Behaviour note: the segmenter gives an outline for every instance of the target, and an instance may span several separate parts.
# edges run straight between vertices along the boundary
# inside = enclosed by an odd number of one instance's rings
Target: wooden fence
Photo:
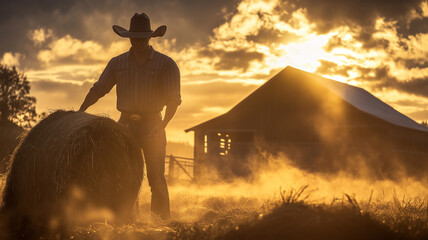
[[[193,173],[194,163],[194,159],[185,157],[182,157],[170,155],[166,157],[167,172],[166,173],[167,179],[169,184],[171,184],[177,181],[178,180],[188,180],[193,181],[194,178]]]

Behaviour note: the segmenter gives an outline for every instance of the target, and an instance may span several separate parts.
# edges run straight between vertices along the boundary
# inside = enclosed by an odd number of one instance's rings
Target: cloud
[[[216,70],[228,70],[239,69],[244,72],[247,71],[248,67],[250,66],[250,62],[255,61],[262,61],[264,58],[264,54],[258,52],[254,52],[242,50],[230,51],[215,50],[211,50],[207,49],[208,50],[202,50],[199,54],[203,57],[207,57],[212,59],[216,59],[216,62],[214,66]]]
[[[369,28],[374,25],[374,24],[379,17],[382,18],[396,20],[401,20],[409,16],[413,10],[420,10],[423,0],[408,0],[404,1],[400,0],[378,0],[374,1],[370,0],[350,0],[346,1],[336,0],[327,1],[307,0],[300,0],[296,1],[291,1],[295,5],[295,8],[304,8],[307,12],[308,19],[316,24],[316,30],[321,33],[325,33],[337,27],[345,25],[350,26],[357,26],[363,28]],[[285,5],[290,2],[290,1],[283,1]]]
[[[363,81],[370,81],[369,85],[371,89],[377,91],[381,90],[385,88],[392,90],[397,90],[406,93],[428,98],[428,77],[417,78],[413,78],[407,81],[400,80],[395,77],[391,75],[391,71],[388,66],[378,68],[374,69],[367,69],[359,68],[359,70],[362,74],[358,79]]]
[[[333,75],[338,74],[347,78],[350,77],[348,71],[352,69],[352,67],[348,66],[339,66],[337,63],[329,61],[323,60],[319,60],[320,64],[321,64],[316,70],[316,72],[325,75]]]
[[[398,62],[406,68],[409,69],[423,69],[428,68],[428,59],[419,58],[413,59],[405,59],[397,58],[396,61]]]
[[[398,32],[401,36],[406,37],[427,32],[426,24],[426,18],[422,9],[426,8],[426,1],[422,0],[411,0],[407,1],[395,0],[380,0],[372,1],[366,0],[362,1],[358,0],[343,1],[337,0],[328,1],[306,0],[285,0],[281,3],[292,12],[304,8],[308,21],[314,24],[314,30],[321,34],[327,33],[337,28],[344,26],[348,26],[352,28],[356,38],[362,43],[362,47],[369,48],[384,47],[387,41],[381,41],[373,39],[372,35],[376,32],[375,25],[379,18],[386,20],[384,21],[394,22]]]
[[[74,63],[86,64],[91,63],[97,63],[104,62],[111,56],[113,52],[117,53],[122,52],[127,49],[125,44],[114,44],[114,50],[104,49],[102,45],[96,42],[92,41],[82,41],[78,39],[72,38],[69,34],[64,37],[60,38],[53,41],[49,44],[47,49],[42,50],[37,54],[37,58],[44,63],[49,64],[60,61],[66,59],[69,64]]]
[[[269,46],[270,45],[274,45],[279,42],[283,43],[283,44],[295,41],[298,41],[301,37],[296,34],[291,32],[283,31],[280,30],[276,28],[269,29],[263,28],[256,32],[258,33],[247,35],[245,40]]]
[[[120,38],[112,32],[111,26],[115,24],[128,28],[130,19],[135,12],[146,12],[150,16],[153,28],[163,24],[169,26],[165,38],[171,39],[177,38],[177,45],[181,48],[191,46],[199,42],[208,43],[213,28],[225,21],[224,15],[234,10],[237,0],[202,1],[184,0],[166,0],[148,1],[126,0],[119,1],[109,0],[95,0],[91,1],[83,0],[66,0],[62,1],[46,0],[21,0],[4,2],[0,11],[0,27],[4,33],[0,39],[0,53],[7,51],[16,51],[25,45],[29,47],[34,43],[26,37],[28,31],[41,28],[50,29],[60,37],[67,35],[85,41],[91,40],[99,43],[104,46],[108,45],[112,41]]]
[[[397,89],[410,93],[414,94],[419,96],[428,97],[428,78],[424,78],[414,79],[411,81],[406,82],[398,81],[392,78],[388,80],[389,86],[391,86]]]
[[[198,83],[191,83],[182,85],[182,97],[183,101],[178,110],[176,115],[170,124],[168,130],[180,130],[176,133],[177,139],[184,138],[189,141],[193,140],[189,134],[184,135],[184,129],[188,128],[208,120],[224,113],[229,110],[261,85],[259,84],[248,84],[242,81],[240,82],[216,81],[208,81],[210,82]]]
[[[188,120],[184,122],[186,125],[191,124],[197,124],[201,119],[206,119],[218,115],[231,108],[256,89],[260,85],[250,84],[246,84],[242,82],[235,82],[213,81],[212,82],[193,84],[184,84],[182,87],[182,94],[183,102],[180,108],[180,112],[187,114],[189,116],[194,116],[193,121]],[[215,111],[221,109],[223,112]]]
[[[428,17],[428,1],[423,1],[425,2],[422,2],[421,6],[422,14],[423,17]]]
[[[256,47],[258,42],[259,43],[264,41],[258,41],[260,37],[264,36],[268,38],[271,37],[276,37],[280,38],[284,36],[292,36],[291,39],[297,36],[301,37],[310,32],[311,25],[306,19],[302,10],[296,10],[295,12],[289,13],[279,6],[277,0],[245,0],[240,2],[235,13],[224,23],[213,29],[213,35],[210,46],[212,48],[221,48],[228,51],[246,48]],[[287,19],[282,18],[286,15]],[[270,39],[266,39],[268,42]]]
[[[6,52],[6,54],[5,52],[0,60],[0,63],[10,66],[18,66],[20,65],[20,61],[23,57],[24,56],[20,53],[18,53]]]
[[[428,117],[428,109],[424,109],[426,110],[421,110],[409,113],[409,116],[415,119],[421,119],[420,122],[423,121],[427,121]]]
[[[357,82],[370,91],[378,91],[381,87],[386,87],[406,92],[426,96],[417,87],[424,87],[424,82],[428,77],[428,64],[425,62],[428,55],[428,34],[420,33],[414,36],[403,37],[399,34],[394,22],[378,19],[374,27],[374,31],[372,37],[373,42],[382,43],[372,48],[365,48],[361,47],[363,44],[355,32],[346,27],[332,32],[332,36],[324,47],[327,53],[321,58],[317,60],[321,65],[316,69],[317,73],[329,76],[339,75],[345,80]]]
[[[60,105],[77,107],[92,83],[96,81],[109,58],[129,50],[129,41],[114,34],[110,25],[117,24],[128,29],[130,17],[136,12],[147,12],[151,18],[153,29],[162,24],[169,26],[165,36],[151,41],[156,50],[166,54],[176,60],[182,75],[182,95],[184,101],[173,123],[174,131],[217,115],[233,106],[270,77],[288,65],[338,80],[360,85],[375,94],[380,93],[387,99],[394,99],[393,94],[415,98],[420,104],[427,97],[426,80],[428,76],[428,37],[426,23],[428,16],[428,3],[421,0],[398,1],[376,0],[325,1],[307,0],[229,0],[209,1],[175,0],[144,1],[128,0],[119,1],[109,0],[67,0],[63,1],[43,0],[37,1],[24,0],[5,2],[0,10],[0,26],[6,33],[0,39],[0,55],[4,61],[15,62],[23,69],[34,86],[40,106]],[[115,93],[100,101],[93,109],[98,112],[115,112]],[[423,104],[411,107],[412,103],[395,102],[407,112],[423,111]]]
[[[98,65],[77,65],[55,66],[50,66],[49,68],[38,70],[27,71],[26,74],[32,82],[45,81],[50,81],[60,83],[67,83],[80,85],[86,82],[95,82],[100,75],[104,67],[104,64],[100,64]]]
[[[90,85],[89,83],[85,83],[81,85],[71,83],[48,81],[41,80],[39,81],[31,81],[31,95],[35,96],[37,100],[37,111],[41,112],[46,111],[57,109],[77,109],[80,105],[89,89]],[[53,98],[56,101],[52,101]]]
[[[236,10],[233,14],[229,15],[226,22],[213,29],[213,34],[208,45],[200,50],[197,57],[211,57],[209,65],[212,70],[222,71],[222,76],[239,75],[240,78],[246,78],[257,75],[265,77],[274,69],[280,69],[290,65],[296,66],[308,70],[314,70],[320,64],[316,61],[326,53],[321,49],[328,36],[321,36],[311,33],[312,24],[307,21],[304,10],[298,9],[293,12],[288,12],[280,6],[280,2],[276,0],[244,0],[237,5]]]
[[[82,84],[69,83],[65,82],[43,81],[39,81],[31,82],[31,95],[36,97],[37,101],[37,112],[49,112],[56,109],[77,110],[82,103],[92,84],[89,82],[85,82]],[[88,109],[88,113],[99,114],[107,114],[111,117],[117,120],[119,116],[116,106],[115,88],[112,91]]]
[[[40,45],[53,35],[52,30],[50,29],[39,28],[32,31],[30,31],[30,37],[36,46],[39,45]]]
[[[417,34],[424,33],[428,33],[428,17],[424,17],[422,18],[418,18],[413,20],[405,26],[400,27],[399,29],[399,33],[406,36],[410,35],[413,36]]]

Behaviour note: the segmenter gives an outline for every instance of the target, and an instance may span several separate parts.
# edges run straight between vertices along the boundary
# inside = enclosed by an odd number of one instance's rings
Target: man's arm
[[[97,93],[93,90],[91,89],[86,96],[84,101],[79,109],[79,111],[83,112],[87,110],[89,107],[97,102],[99,98]]]
[[[79,109],[79,111],[85,112],[91,105],[95,104],[98,100],[98,99],[102,97],[110,91],[116,83],[116,80],[114,76],[112,59],[110,60],[106,67],[100,76],[99,80],[95,83],[86,96],[84,101]]]
[[[162,127],[165,128],[168,124],[175,114],[177,110],[178,106],[177,104],[166,105],[165,115],[162,121]]]
[[[180,83],[180,72],[175,62],[172,60],[166,69],[165,74],[165,79],[166,94],[168,97],[166,105],[165,115],[161,123],[152,130],[149,135],[153,135],[153,134],[158,132],[164,130],[168,124],[175,114],[179,105],[181,104]]]
[[[154,135],[159,132],[164,130],[168,124],[175,114],[177,110],[178,106],[178,104],[169,104],[168,106],[167,104],[165,111],[165,115],[161,123],[153,128],[150,132],[149,135],[150,136]]]

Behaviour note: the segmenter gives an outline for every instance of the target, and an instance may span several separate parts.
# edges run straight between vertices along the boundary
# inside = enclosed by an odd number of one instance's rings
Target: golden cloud
[[[109,47],[105,48],[100,44],[94,41],[84,41],[74,38],[67,34],[66,36],[56,39],[49,43],[47,49],[40,50],[37,57],[40,61],[48,65],[69,58],[71,63],[86,64],[91,64],[95,62],[106,62],[106,59],[109,59],[118,54],[128,50],[130,44],[125,41],[112,42]],[[44,41],[44,32],[36,30],[37,34],[33,35],[33,40],[34,37]]]
[[[0,60],[0,63],[10,66],[18,66],[20,65],[20,61],[23,57],[23,55],[21,53],[5,52]]]
[[[421,6],[422,12],[422,16],[424,17],[428,17],[428,2],[426,1],[424,2],[422,2]]]
[[[53,36],[53,33],[51,29],[47,29],[41,28],[40,29],[36,29],[32,31],[30,31],[30,38],[33,42],[35,45],[39,45],[43,43],[49,38]]]

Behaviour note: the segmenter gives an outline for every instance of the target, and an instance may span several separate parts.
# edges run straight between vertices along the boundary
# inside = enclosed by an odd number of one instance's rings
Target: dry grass
[[[371,198],[359,202],[352,196],[345,194],[340,198],[334,198],[331,202],[318,204],[311,202],[308,186],[295,190],[281,191],[277,200],[261,200],[257,198],[228,196],[226,192],[215,195],[207,195],[192,191],[186,192],[175,192],[172,186],[172,210],[173,220],[166,222],[151,218],[149,214],[149,204],[146,192],[140,194],[140,204],[134,221],[124,225],[113,225],[107,221],[101,222],[94,222],[88,225],[77,226],[66,239],[108,240],[155,239],[419,239],[428,239],[428,217],[427,200],[422,197],[400,197],[394,196],[392,200],[380,198],[376,199]]]
[[[148,203],[141,204],[138,217],[130,224],[119,226],[113,226],[105,222],[93,223],[89,226],[82,226],[75,229],[71,238],[78,239],[169,239],[377,239],[428,239],[427,202],[422,198],[404,198],[391,201],[379,199],[358,202],[352,197],[346,194],[340,199],[334,199],[331,203],[315,204],[308,199],[307,186],[296,190],[282,191],[278,200],[274,201],[261,201],[255,198],[237,197],[230,197],[220,194],[216,196],[205,196],[194,193],[184,193],[173,196],[172,213],[176,217],[171,222],[163,222],[152,219],[148,216]]]

